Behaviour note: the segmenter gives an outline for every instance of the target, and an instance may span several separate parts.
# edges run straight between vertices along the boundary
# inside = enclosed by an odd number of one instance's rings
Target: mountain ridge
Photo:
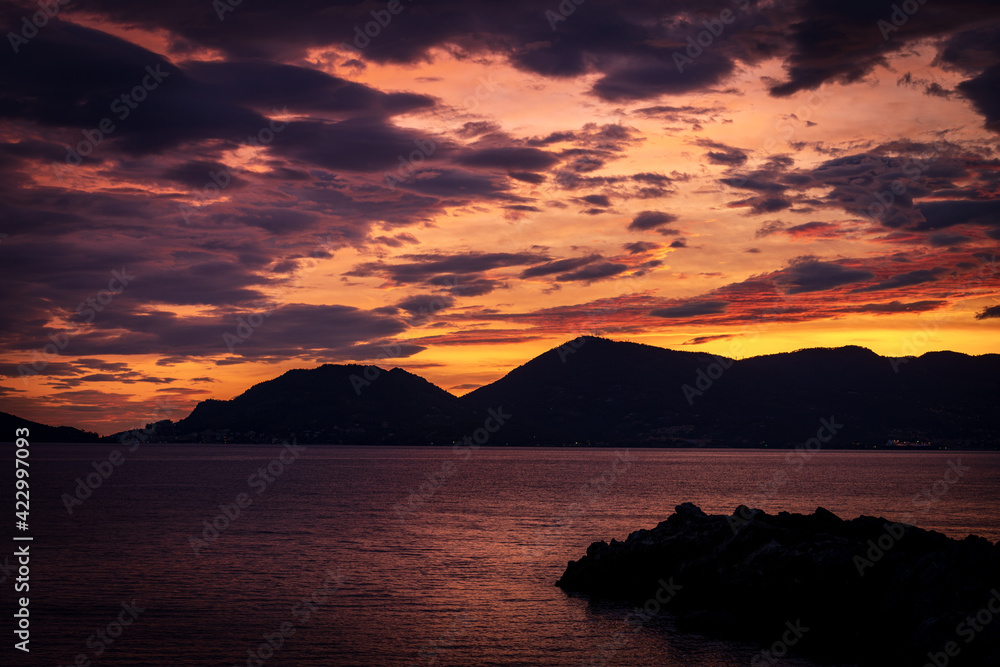
[[[931,441],[942,447],[997,448],[991,420],[1000,392],[1000,355],[929,352],[917,357],[883,357],[861,346],[819,347],[739,359],[701,352],[682,351],[585,335],[572,339],[521,364],[497,380],[459,397],[404,369],[355,364],[326,364],[310,369],[294,369],[252,386],[231,400],[208,399],[199,403],[188,416],[176,422],[164,420],[146,428],[151,442],[274,442],[295,437],[301,442],[368,445],[453,444],[476,432],[492,408],[512,415],[489,439],[489,444],[532,445],[787,447],[806,442],[823,418],[844,424],[828,448],[876,447],[890,439]],[[121,433],[103,437],[104,441],[120,439]]]

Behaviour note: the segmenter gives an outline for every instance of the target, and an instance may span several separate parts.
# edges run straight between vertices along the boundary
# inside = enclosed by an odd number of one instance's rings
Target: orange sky
[[[75,30],[112,51],[138,50],[177,68],[80,166],[65,166],[64,150],[96,124],[34,112],[3,125],[4,168],[12,174],[7,193],[15,208],[0,243],[24,326],[5,321],[0,409],[41,422],[111,433],[163,417],[184,417],[199,399],[231,397],[288,369],[345,361],[403,367],[458,395],[487,383],[546,350],[582,333],[730,356],[752,356],[815,346],[862,345],[889,357],[949,349],[972,354],[999,353],[996,318],[974,316],[1000,303],[995,202],[999,196],[996,132],[986,129],[981,105],[964,84],[978,71],[965,61],[943,62],[943,43],[969,26],[900,34],[906,48],[884,50],[856,76],[839,75],[784,96],[773,90],[796,73],[793,47],[776,48],[772,57],[745,55],[740,32],[718,49],[733,63],[729,74],[682,92],[594,93],[634,54],[596,55],[580,74],[554,76],[528,68],[499,36],[474,46],[446,36],[411,57],[350,54],[337,39],[300,45],[274,37],[274,50],[250,59],[234,55],[235,44],[184,31],[173,18],[73,12],[72,7],[13,65],[54,74],[40,55],[70,42]],[[201,96],[243,126],[282,128],[256,148],[217,128],[192,105],[179,122],[159,115]],[[86,321],[78,313],[123,267],[136,276]],[[288,66],[263,93],[229,64]],[[80,104],[107,114],[104,94],[122,87],[95,77]],[[282,79],[299,75],[316,92],[280,103]],[[862,214],[894,183],[903,191],[875,218]],[[8,83],[27,100],[41,95],[25,77]],[[224,167],[232,182],[215,193],[210,176]],[[22,253],[39,253],[41,268],[19,269]],[[261,323],[243,337],[237,321],[256,317]],[[760,15],[770,21],[792,20],[764,7]],[[66,342],[57,355],[43,352],[52,340]],[[419,157],[402,172],[397,154]],[[66,98],[51,103],[65,112]]]

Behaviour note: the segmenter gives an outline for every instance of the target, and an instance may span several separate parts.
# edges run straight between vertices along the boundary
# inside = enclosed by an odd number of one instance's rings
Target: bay
[[[617,539],[666,519],[680,502],[693,502],[709,513],[731,513],[741,503],[769,511],[812,512],[820,505],[846,519],[864,514],[911,522],[959,538],[973,533],[1000,540],[1000,454],[989,452],[869,452],[821,451],[798,457],[785,450],[495,448],[465,451],[444,447],[356,448],[312,445],[290,451],[279,445],[140,445],[134,452],[120,445],[32,445],[31,581],[32,649],[28,664],[71,665],[81,656],[93,665],[572,665],[587,664],[748,665],[762,647],[677,632],[667,609],[627,624],[630,607],[567,595],[553,585],[569,560],[582,557],[591,541]],[[74,488],[90,474],[101,484],[79,503]],[[124,460],[105,480],[97,471],[116,449]],[[787,660],[781,664],[812,665],[808,660]]]

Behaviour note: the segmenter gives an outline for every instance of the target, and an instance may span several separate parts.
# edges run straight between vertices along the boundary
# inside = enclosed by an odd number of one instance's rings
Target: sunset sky
[[[0,409],[28,419],[110,433],[166,417],[183,418],[199,399],[231,397],[288,369],[351,362],[403,367],[460,396],[578,334],[593,334],[681,350],[745,357],[815,346],[863,345],[890,357],[947,349],[973,354],[1000,353],[1000,267],[994,258],[1000,241],[1000,10],[993,0],[948,2],[562,1],[225,2],[142,3],[117,0],[5,4],[0,66],[0,270],[2,277]]]

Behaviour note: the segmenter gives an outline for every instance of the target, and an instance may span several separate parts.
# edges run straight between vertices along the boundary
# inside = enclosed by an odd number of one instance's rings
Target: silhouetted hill
[[[8,413],[0,412],[0,429],[4,434],[5,441],[12,441],[16,438],[15,429],[25,428],[29,429],[28,441],[32,443],[38,442],[65,443],[98,442],[100,436],[96,433],[85,431],[72,427],[64,426],[54,427],[24,419]]]
[[[490,409],[510,415],[488,444],[547,445],[782,447],[800,445],[816,435],[826,419],[824,438],[834,428],[834,437],[823,442],[824,449],[884,445],[887,439],[931,441],[935,446],[996,448],[995,409],[1000,397],[1000,355],[971,356],[949,352],[928,353],[918,358],[888,359],[862,347],[814,348],[741,360],[584,336],[541,354],[494,382],[459,399],[410,372],[357,365],[328,365],[308,370],[294,370],[257,385],[231,400],[203,400],[188,417],[176,423],[159,422],[150,441],[265,442],[295,437],[304,442],[359,444],[449,444],[484,428]]]
[[[234,442],[269,442],[274,439],[296,437],[299,441],[353,444],[449,444],[466,424],[467,412],[459,399],[418,376],[397,368],[387,371],[372,366],[328,364],[314,369],[297,369],[256,385],[233,399],[225,401],[211,399],[199,403],[189,416],[173,425],[173,436],[180,440],[224,440]]]
[[[697,370],[718,359],[708,354],[676,351],[640,344],[617,342],[595,337],[582,337],[547,352],[518,367],[496,382],[478,389],[463,397],[464,403],[480,410],[500,405],[513,416],[504,429],[504,436],[519,442],[545,444],[572,444],[633,442],[677,425],[690,424],[691,409],[680,388],[682,382],[694,382]]]
[[[820,348],[735,360],[706,354],[682,352],[585,336],[539,356],[496,382],[468,394],[463,400],[476,407],[500,404],[513,415],[510,428],[520,440],[562,444],[580,443],[626,445],[724,444],[730,446],[783,446],[799,444],[816,435],[823,418],[842,425],[826,446],[842,447],[885,443],[886,439],[925,440],[957,446],[997,442],[991,416],[1000,394],[1000,355],[971,356],[955,353],[928,353],[918,358],[888,359],[862,347]]]

